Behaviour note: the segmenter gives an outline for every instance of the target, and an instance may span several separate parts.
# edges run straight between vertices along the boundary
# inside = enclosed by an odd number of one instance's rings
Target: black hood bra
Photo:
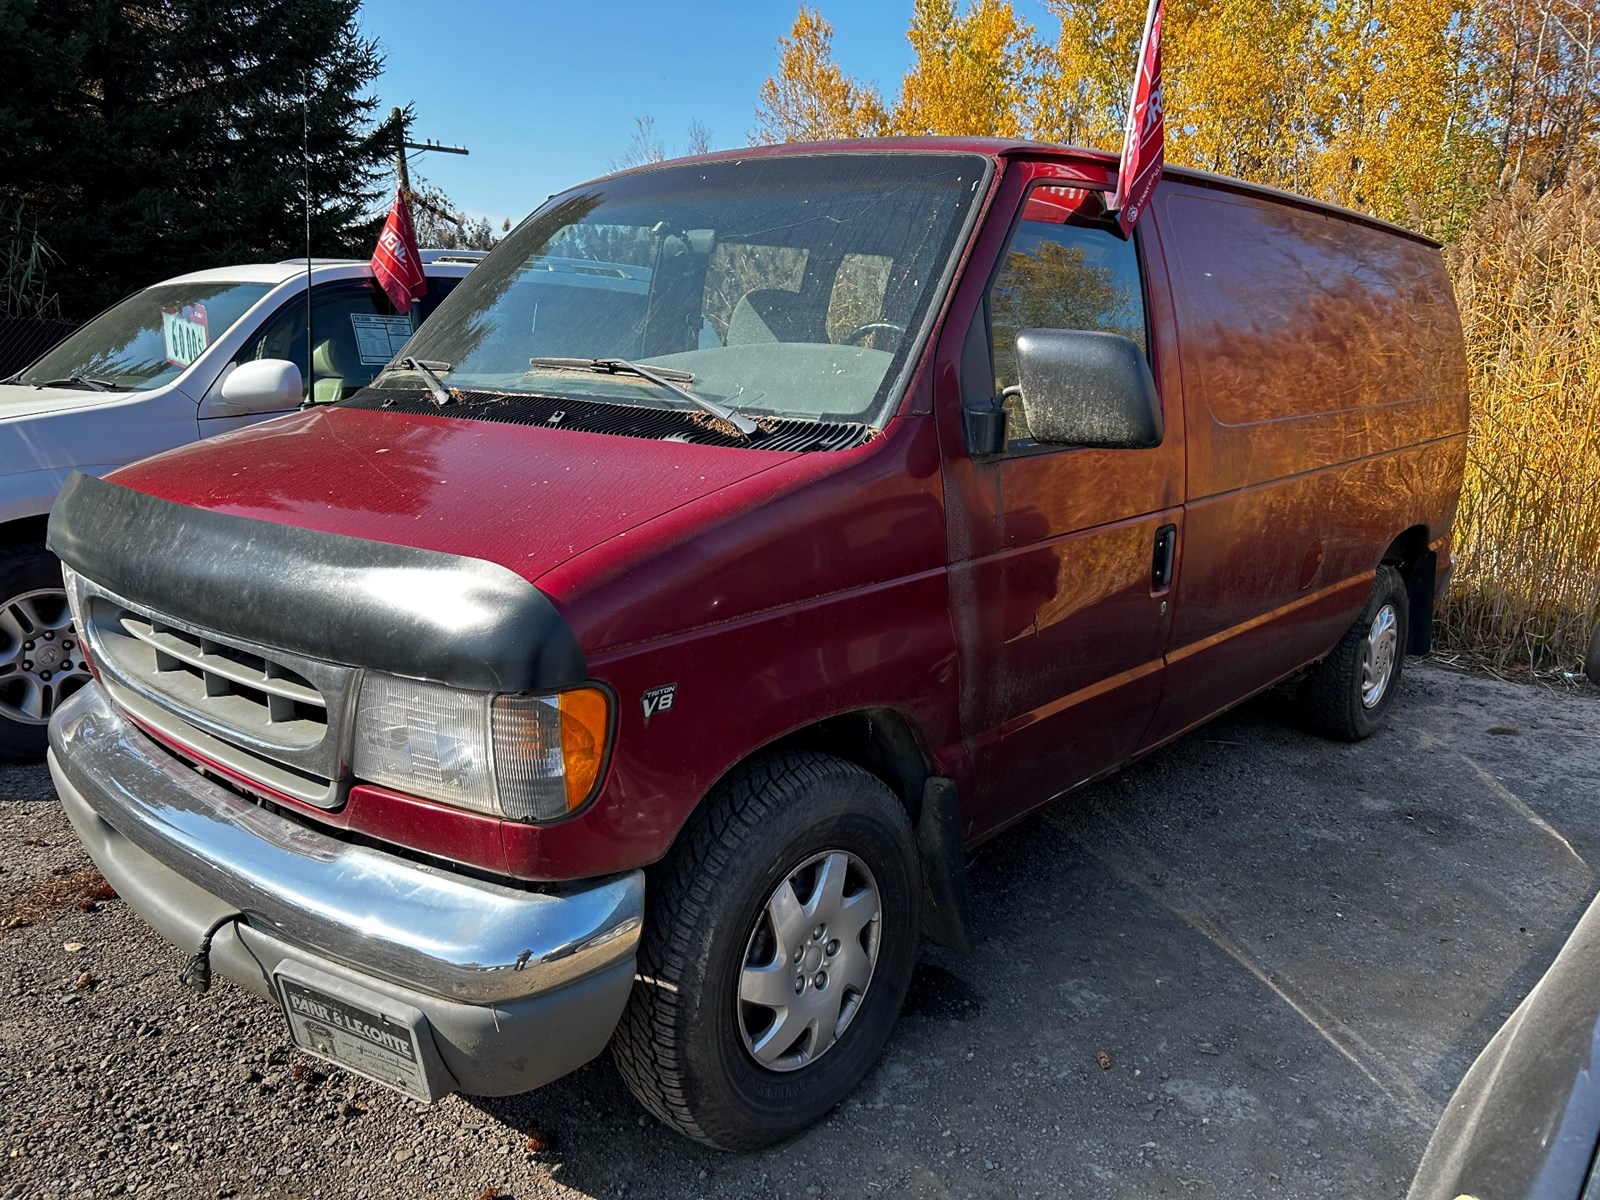
[[[509,569],[480,559],[312,530],[178,504],[76,472],[62,489],[49,520],[48,546],[64,563],[98,585],[130,601],[203,628],[311,657],[479,690],[538,692],[576,685],[587,677],[586,661],[568,624],[545,594]]]

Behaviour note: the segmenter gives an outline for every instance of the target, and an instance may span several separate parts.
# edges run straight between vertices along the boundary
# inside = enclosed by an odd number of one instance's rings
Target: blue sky
[[[635,117],[650,115],[669,155],[682,153],[690,122],[698,118],[710,131],[714,147],[744,145],[754,125],[758,88],[777,65],[776,43],[792,26],[800,0],[699,0],[693,3],[629,0],[552,3],[548,0],[366,0],[360,20],[365,31],[380,41],[387,65],[375,88],[384,108],[412,102],[417,115],[411,137],[468,146],[470,157],[428,153],[413,158],[413,166],[471,214],[518,220],[551,193],[606,172],[633,135]],[[890,99],[911,57],[905,35],[913,0],[813,0],[834,28],[834,57],[850,75],[875,82]],[[1041,0],[1019,0],[1013,7],[1042,31],[1052,24]]]

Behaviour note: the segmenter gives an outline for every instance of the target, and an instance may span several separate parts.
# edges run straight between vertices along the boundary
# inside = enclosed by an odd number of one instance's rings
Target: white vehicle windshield
[[[173,380],[272,288],[270,283],[214,281],[191,284],[167,283],[148,288],[125,299],[81,327],[14,378],[24,384],[115,390],[149,390]]]
[[[919,341],[989,169],[988,160],[971,154],[874,152],[758,157],[650,169],[594,183],[555,197],[506,238],[421,327],[405,351],[466,398],[493,394],[688,408],[691,402],[632,366],[636,365],[746,416],[881,423],[904,365]],[[421,387],[416,370],[396,364],[375,383],[382,390]]]

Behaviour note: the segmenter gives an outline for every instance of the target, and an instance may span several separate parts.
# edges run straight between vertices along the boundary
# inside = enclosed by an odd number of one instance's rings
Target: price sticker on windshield
[[[163,335],[167,362],[176,366],[185,367],[193,363],[209,345],[209,332],[205,307],[199,302],[174,309],[162,309]]]

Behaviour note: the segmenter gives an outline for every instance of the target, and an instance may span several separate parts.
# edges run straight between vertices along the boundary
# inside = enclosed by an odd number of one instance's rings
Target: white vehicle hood
[[[197,439],[197,403],[176,387],[139,391],[96,391],[60,388],[36,389],[30,385],[0,385],[0,481],[31,475],[37,478],[36,484],[0,486],[0,520],[6,509],[21,500],[16,488],[45,488],[51,498],[69,469],[82,469],[96,474]]]
[[[30,384],[0,384],[0,421],[7,421],[35,416],[40,414],[74,409],[105,403],[127,394],[114,392],[97,392],[91,389],[75,389],[51,387],[37,388]]]

